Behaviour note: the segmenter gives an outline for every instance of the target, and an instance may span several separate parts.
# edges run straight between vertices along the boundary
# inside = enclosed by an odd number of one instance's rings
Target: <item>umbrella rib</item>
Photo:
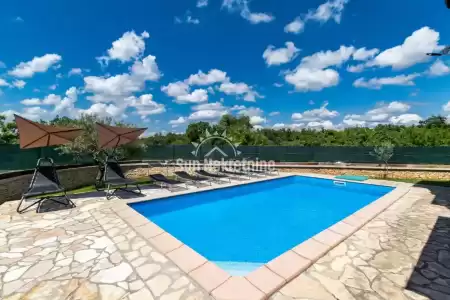
[[[43,138],[47,135],[50,135],[46,132],[44,135],[38,138],[27,144],[20,148],[22,148],[22,149],[27,147],[32,144]]]

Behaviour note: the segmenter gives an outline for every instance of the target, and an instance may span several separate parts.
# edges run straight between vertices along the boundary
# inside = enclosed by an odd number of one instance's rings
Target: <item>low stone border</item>
[[[215,189],[219,189],[288,177],[296,174],[284,174],[280,176],[260,178],[249,181],[236,183],[224,184],[220,186],[209,187],[177,192],[165,197],[151,197],[144,200],[140,199],[117,203],[111,208],[132,227],[192,278],[204,289],[216,299],[239,300],[257,300],[266,299],[272,294],[304,271],[320,258],[350,236],[408,192],[411,186],[410,184],[394,182],[390,184],[382,183],[396,188],[394,190],[306,241],[289,250],[246,276],[232,276],[211,262],[133,209],[128,204],[168,198],[181,195],[201,192]],[[308,174],[306,176],[329,179],[333,178],[325,175]],[[369,180],[361,184],[381,185],[377,180]]]

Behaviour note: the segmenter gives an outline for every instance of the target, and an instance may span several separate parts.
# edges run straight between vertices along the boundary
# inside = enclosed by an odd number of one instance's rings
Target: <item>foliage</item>
[[[388,177],[387,176],[388,170],[388,163],[389,161],[392,157],[394,153],[394,146],[391,142],[387,141],[381,144],[381,145],[374,147],[374,150],[369,154],[375,157],[380,161],[384,163],[384,178]]]
[[[396,147],[412,147],[419,146],[423,147],[446,146],[450,145],[450,127],[445,116],[433,116],[421,122],[416,126],[388,125],[379,125],[374,128],[363,128],[359,127],[336,130],[323,129],[319,130],[307,129],[298,130],[286,129],[276,130],[267,128],[256,131],[250,123],[250,118],[245,116],[236,117],[231,115],[224,115],[219,122],[215,124],[204,122],[189,123],[185,133],[156,134],[141,140],[141,145],[158,146],[177,144],[189,144],[193,142],[199,142],[200,138],[204,136],[207,129],[211,133],[217,132],[221,134],[226,131],[227,136],[240,145],[260,145],[303,146],[307,147],[322,146],[344,146],[373,147],[379,145],[388,140]],[[80,127],[85,129],[85,134],[73,144],[61,148],[66,153],[74,153],[78,157],[99,155],[96,142],[97,137],[94,128],[95,121],[121,126],[131,126],[133,125],[115,122],[110,118],[100,118],[96,116],[85,115],[78,119],[73,119],[65,117],[58,117],[46,123],[64,126]],[[0,143],[17,143],[17,135],[14,123],[5,123],[5,118],[0,116]],[[141,147],[121,147],[117,154],[121,157],[138,154],[142,149]],[[219,144],[222,141],[215,139],[212,143]]]
[[[78,119],[73,119],[66,117],[60,117],[58,116],[46,124],[60,126],[82,128],[84,133],[73,142],[59,147],[62,153],[73,155],[76,159],[81,160],[86,157],[92,158],[98,162],[104,161],[107,156],[113,156],[117,159],[139,157],[145,149],[145,145],[139,142],[126,145],[120,146],[113,153],[112,149],[103,150],[99,149],[97,141],[98,139],[97,133],[95,129],[95,125],[97,122],[109,125],[125,127],[130,127],[130,125],[119,122],[115,122],[110,118],[102,118],[96,115],[83,115]]]
[[[18,139],[17,132],[17,128],[15,122],[6,122],[6,117],[2,115],[0,115],[0,144],[10,144],[17,143],[17,137]]]

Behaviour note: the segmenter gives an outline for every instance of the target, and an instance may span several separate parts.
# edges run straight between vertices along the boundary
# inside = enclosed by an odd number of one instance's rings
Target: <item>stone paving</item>
[[[450,189],[436,188],[432,189],[413,187],[410,192],[373,220],[318,261],[272,296],[270,300],[298,300],[302,299],[321,300],[398,300],[420,300],[425,299],[446,300],[450,299],[450,200]]]
[[[114,200],[110,202],[92,199],[76,200],[78,207],[74,209],[36,215],[34,212],[22,215],[14,213],[16,202],[9,202],[0,207],[0,299],[33,299],[46,300],[69,299],[148,300],[158,299],[165,300],[191,300],[210,299],[207,293],[203,291],[185,274],[133,230],[110,207]]]
[[[32,211],[21,215],[15,213],[16,201],[6,203],[0,206],[0,299],[62,299],[79,300],[83,299],[176,300],[200,300],[213,299],[189,277],[122,219],[115,209],[117,203],[124,200],[118,199],[107,201],[102,197],[78,198],[74,200],[77,205],[75,209],[36,214]],[[450,189],[412,187],[410,192],[377,217],[335,248],[272,296],[270,300],[361,300],[393,300],[450,299],[450,200]],[[154,190],[144,190],[144,193],[154,193]]]

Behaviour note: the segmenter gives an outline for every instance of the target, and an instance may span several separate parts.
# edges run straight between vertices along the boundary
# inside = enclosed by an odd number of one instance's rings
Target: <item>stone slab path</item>
[[[76,201],[78,207],[74,209],[50,213],[18,215],[12,211],[17,203],[9,202],[1,207],[0,224],[0,299],[30,299],[49,300],[68,299],[149,300],[157,299],[166,300],[197,300],[212,299],[178,268],[150,245],[140,236],[111,209],[109,203],[95,200]]]
[[[158,251],[117,214],[115,209],[118,199],[107,201],[102,198],[76,198],[76,209],[37,214],[30,212],[19,216],[15,211],[16,201],[6,203],[0,206],[0,299],[79,300],[85,299],[174,300],[214,300],[188,276]],[[302,274],[271,296],[270,300],[395,300],[450,299],[450,189],[412,187],[410,192],[373,220],[314,264]]]
[[[272,296],[271,300],[383,300],[420,300],[425,299],[446,300],[450,298],[450,189],[440,188],[423,188],[413,187],[410,192],[373,220],[318,261]]]

